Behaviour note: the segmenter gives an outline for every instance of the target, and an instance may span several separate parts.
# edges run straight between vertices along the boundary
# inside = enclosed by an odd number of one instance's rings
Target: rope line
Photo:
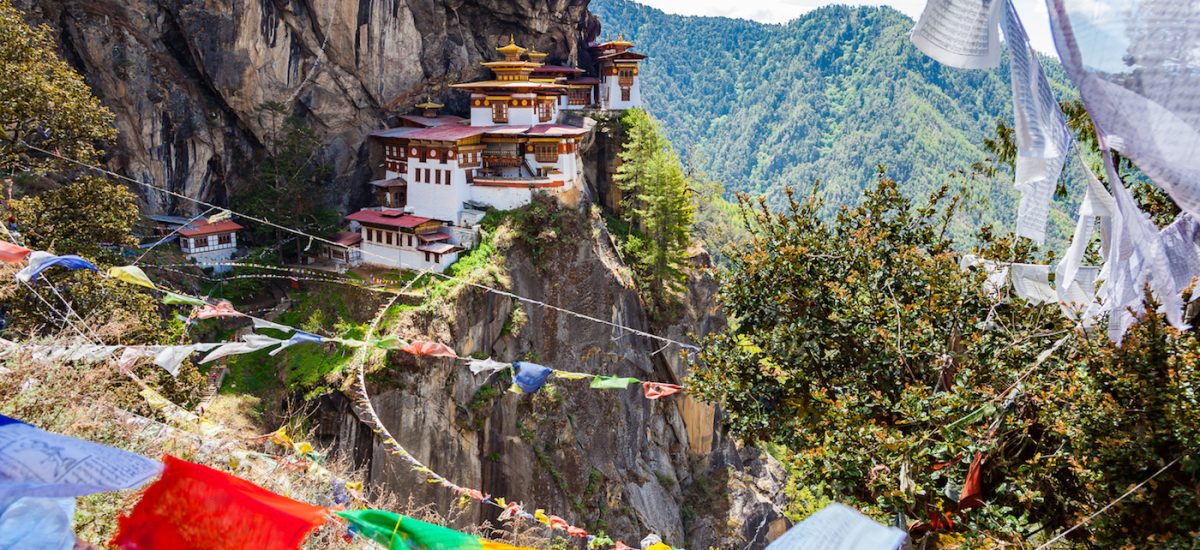
[[[1170,468],[1185,457],[1181,456],[1173,460],[1146,479],[1131,488],[1119,497],[1084,519],[1075,525],[1069,528],[1040,546],[1035,550],[1044,550],[1073,531],[1085,525],[1140,489],[1149,482]]]
[[[557,306],[454,276],[421,267],[400,266],[400,267],[442,278],[547,309],[635,334],[658,341],[678,346],[683,349],[699,351],[697,346],[647,332]],[[140,181],[111,171],[101,167],[61,155],[55,152],[46,150],[23,141],[18,141],[24,147],[106,175],[167,194],[206,207],[222,209],[220,206],[184,195],[157,185]],[[238,212],[231,209],[222,208],[242,218],[326,244],[341,246],[334,241],[281,225],[272,221]],[[361,250],[363,255],[390,261],[391,258],[366,250]]]

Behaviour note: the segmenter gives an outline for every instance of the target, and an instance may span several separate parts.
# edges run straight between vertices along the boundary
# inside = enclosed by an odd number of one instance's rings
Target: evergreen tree
[[[634,258],[634,267],[640,283],[647,292],[647,300],[657,312],[662,313],[675,302],[675,297],[682,291],[695,209],[689,181],[684,175],[680,159],[659,132],[657,122],[642,109],[628,110],[622,119],[626,140],[620,157],[622,161],[615,178],[622,190],[623,200],[622,216],[632,229],[624,247]]]
[[[237,200],[251,214],[272,220],[284,226],[320,233],[324,228],[322,212],[324,210],[319,192],[321,184],[329,173],[329,167],[319,162],[321,141],[304,118],[289,114],[286,106],[278,102],[268,102],[258,108],[260,115],[266,118],[267,133],[265,140],[267,155],[259,165],[257,182],[238,196]],[[287,236],[275,228],[264,227],[257,230],[272,236],[277,245],[281,246]],[[297,261],[303,256],[305,241],[296,239]]]

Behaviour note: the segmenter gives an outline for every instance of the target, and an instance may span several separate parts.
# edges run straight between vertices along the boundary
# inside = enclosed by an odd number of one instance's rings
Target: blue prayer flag
[[[517,367],[518,371],[515,377],[515,385],[524,393],[535,393],[545,384],[553,369],[538,364],[527,362],[514,362],[513,365]]]

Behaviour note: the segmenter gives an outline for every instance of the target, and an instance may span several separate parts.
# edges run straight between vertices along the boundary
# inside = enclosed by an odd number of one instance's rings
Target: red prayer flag
[[[678,385],[652,382],[643,382],[643,389],[645,398],[652,400],[671,395],[680,391],[684,388]]]
[[[266,490],[249,482],[211,468],[164,455],[165,468],[161,478],[148,488],[129,515],[119,518],[119,530],[111,545],[127,550],[151,550],[158,549],[189,550],[211,549],[216,550],[285,550],[298,548],[308,533],[327,519],[327,509],[298,502]]]
[[[445,357],[456,358],[458,357],[454,350],[445,344],[430,342],[413,342],[400,350],[415,355],[420,355],[438,357]]]
[[[982,496],[983,492],[981,482],[981,474],[982,452],[977,452],[970,465],[964,486],[958,504],[957,511],[960,513],[966,510],[982,506]]]
[[[31,252],[31,250],[21,246],[11,243],[0,241],[0,261],[14,263],[23,261]]]

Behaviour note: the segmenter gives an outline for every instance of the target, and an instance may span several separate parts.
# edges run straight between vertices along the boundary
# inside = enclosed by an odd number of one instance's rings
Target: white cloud
[[[832,4],[891,6],[915,19],[924,7],[925,0],[742,0],[738,1],[722,0],[636,0],[667,12],[680,14],[745,18],[767,23],[784,23],[821,6]],[[1044,0],[1015,0],[1015,4],[1029,34],[1033,46],[1040,51],[1053,55],[1054,49],[1049,27],[1048,14]]]

